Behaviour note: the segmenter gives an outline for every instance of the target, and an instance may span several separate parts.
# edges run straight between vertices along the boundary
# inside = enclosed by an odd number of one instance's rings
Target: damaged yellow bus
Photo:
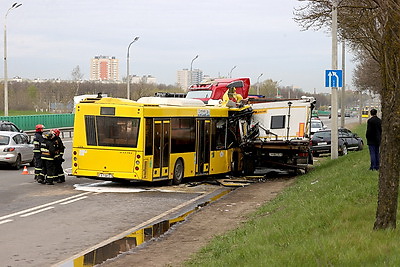
[[[217,106],[206,106],[201,100],[176,98],[145,97],[135,101],[118,98],[105,97],[101,98],[86,99],[76,105],[74,125],[72,174],[78,177],[117,181],[125,180],[148,181],[155,181],[166,180],[173,184],[179,184],[184,177],[189,177],[227,173],[239,169],[238,140],[239,136],[238,123],[229,123],[232,112],[239,112],[247,108],[232,108]]]

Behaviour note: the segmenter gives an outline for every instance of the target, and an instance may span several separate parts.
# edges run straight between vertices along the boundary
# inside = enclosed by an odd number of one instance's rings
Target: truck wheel
[[[231,174],[234,176],[240,176],[239,168],[238,155],[237,153],[234,153],[232,158],[231,167]]]
[[[173,177],[172,183],[175,185],[179,185],[181,183],[184,176],[184,166],[182,160],[183,159],[178,159],[175,164],[174,168]]]
[[[255,165],[254,160],[250,159],[245,159],[244,162],[243,171],[244,175],[253,175],[255,170]]]
[[[311,151],[309,151],[308,154],[307,165],[313,165],[313,155]]]

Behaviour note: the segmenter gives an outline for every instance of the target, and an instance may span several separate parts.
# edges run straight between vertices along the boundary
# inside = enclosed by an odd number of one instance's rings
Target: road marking
[[[83,200],[81,199],[86,199],[87,197],[88,196],[84,196],[82,197],[70,200],[66,202],[60,203],[60,205],[64,205],[72,203],[76,201]]]
[[[14,221],[10,219],[8,219],[6,220],[0,221],[0,225],[3,224]]]
[[[55,208],[52,206],[50,207],[49,207],[42,209],[31,212],[26,214],[20,215],[20,217],[27,217],[41,212],[49,210]]]
[[[73,196],[63,199],[59,200],[49,203],[45,204],[35,207],[24,210],[14,213],[0,217],[0,221],[6,219],[26,213],[31,212],[35,210],[41,209],[49,206],[53,205],[70,200],[71,199],[78,198],[85,195],[91,194],[91,192],[85,192],[87,193],[83,193]]]

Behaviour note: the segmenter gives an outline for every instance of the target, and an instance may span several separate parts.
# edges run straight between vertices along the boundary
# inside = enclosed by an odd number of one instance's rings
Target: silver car
[[[316,132],[318,131],[327,129],[327,128],[320,119],[312,119],[311,122],[311,128],[310,126],[311,130],[310,131],[311,135],[312,135]]]
[[[20,169],[22,165],[28,163],[32,166],[34,165],[33,158],[33,144],[30,143],[28,135],[24,133],[18,132],[0,131],[0,164],[6,164],[11,166],[16,169]]]

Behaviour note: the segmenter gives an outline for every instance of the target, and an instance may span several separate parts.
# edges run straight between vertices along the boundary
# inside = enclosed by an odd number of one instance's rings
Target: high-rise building
[[[195,69],[191,71],[187,69],[182,69],[184,70],[178,70],[177,73],[177,82],[181,89],[186,90],[188,89],[191,84],[197,84],[201,82],[203,78],[203,73],[201,70],[197,69]]]
[[[119,79],[119,64],[118,59],[117,59],[113,56],[95,56],[91,61],[90,80],[101,81],[118,81]]]

